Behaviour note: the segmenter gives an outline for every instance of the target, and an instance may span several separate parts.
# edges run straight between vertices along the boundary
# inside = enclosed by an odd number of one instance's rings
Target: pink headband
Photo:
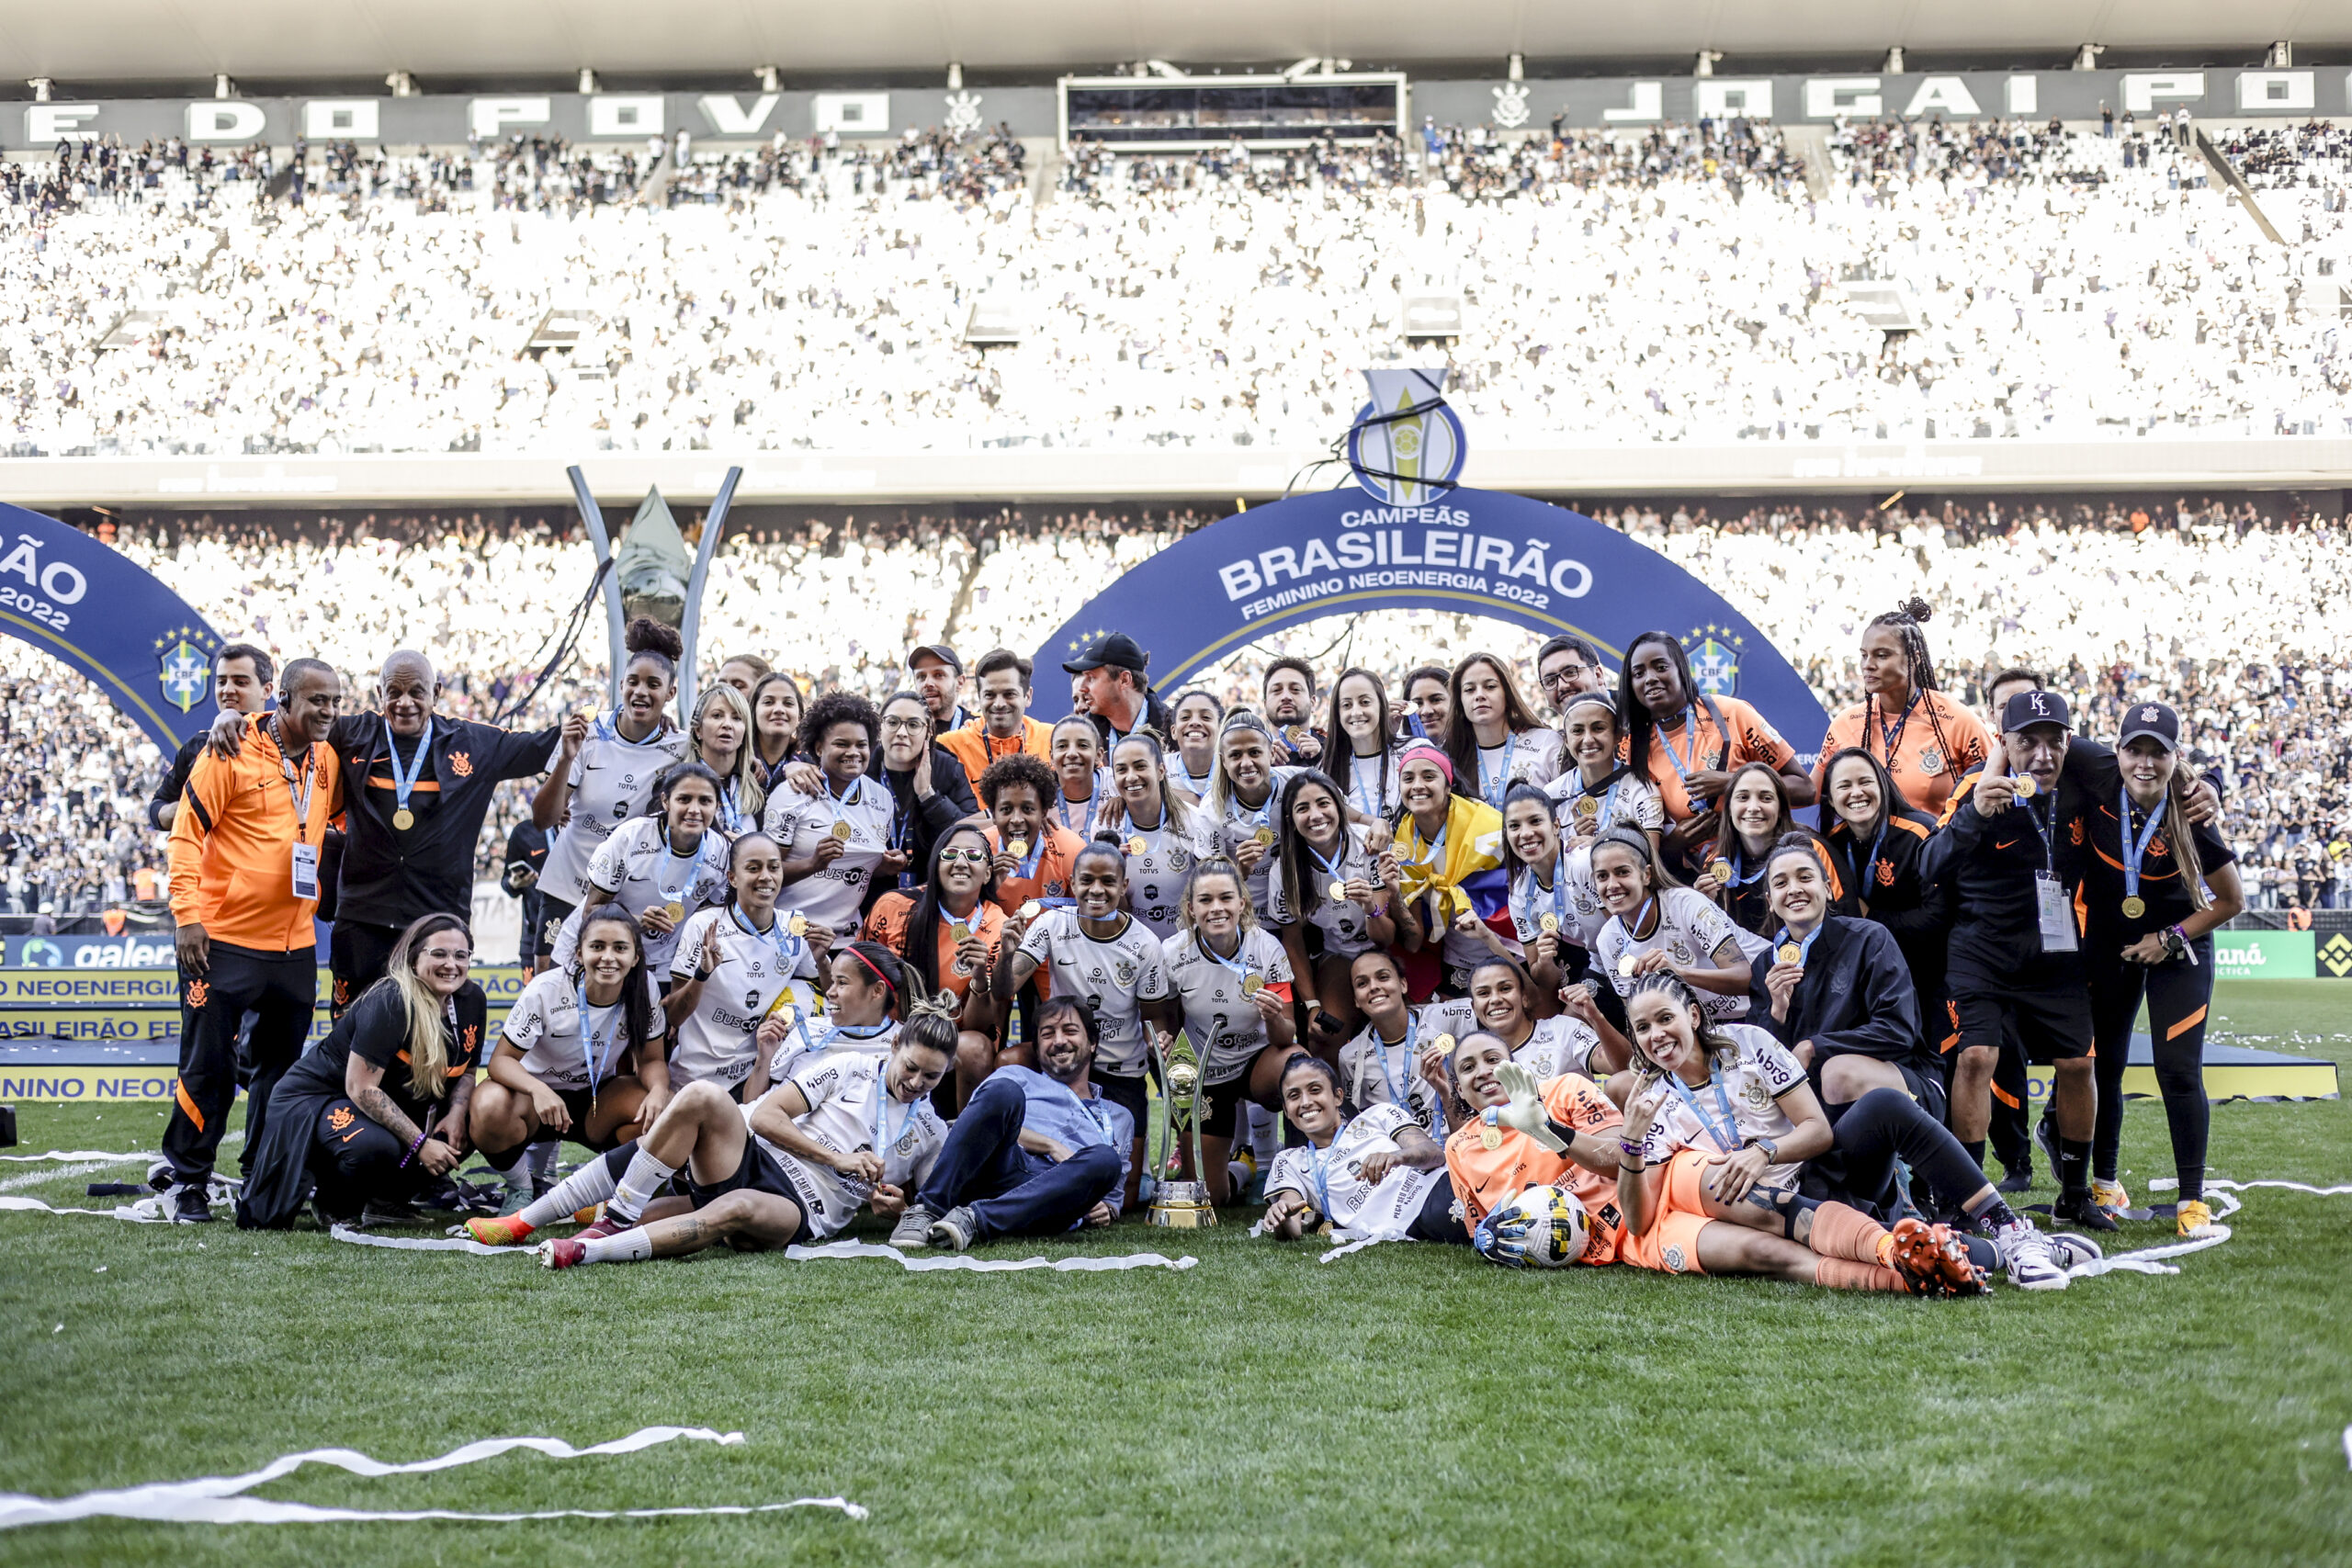
[[[1446,752],[1428,740],[1419,740],[1404,749],[1398,759],[1398,768],[1417,759],[1428,761],[1439,769],[1450,788],[1453,781],[1454,772],[1453,763]]]

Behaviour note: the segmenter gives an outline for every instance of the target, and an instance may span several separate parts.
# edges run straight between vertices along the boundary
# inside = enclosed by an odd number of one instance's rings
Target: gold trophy
[[[1187,1036],[1180,1032],[1164,1055],[1155,1043],[1152,1053],[1163,1089],[1165,1111],[1153,1167],[1157,1180],[1147,1220],[1150,1224],[1179,1228],[1201,1228],[1216,1225],[1216,1213],[1205,1183],[1199,1178],[1204,1168],[1201,1140],[1201,1082],[1198,1058]],[[1193,1179],[1176,1179],[1173,1173],[1182,1168],[1181,1153],[1189,1138]]]

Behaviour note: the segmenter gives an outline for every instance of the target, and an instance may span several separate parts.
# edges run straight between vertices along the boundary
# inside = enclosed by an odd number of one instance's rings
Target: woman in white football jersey
[[[1398,805],[1397,744],[1394,738],[1396,722],[1383,682],[1370,671],[1352,667],[1342,671],[1332,688],[1327,728],[1330,750],[1321,763],[1327,773],[1345,786],[1349,801],[1363,816],[1377,821],[1392,819]]]
[[[1059,786],[1048,806],[1047,819],[1085,840],[1093,837],[1098,820],[1115,795],[1104,764],[1102,737],[1091,718],[1080,713],[1064,717],[1051,728],[1048,744],[1049,758]]]
[[[1400,1107],[1380,1102],[1345,1117],[1339,1077],[1328,1063],[1301,1051],[1288,1057],[1281,1077],[1283,1114],[1306,1140],[1305,1147],[1285,1147],[1272,1164],[1265,1189],[1268,1203],[1261,1232],[1277,1239],[1295,1239],[1310,1226],[1327,1222],[1338,1227],[1440,1243],[1468,1243],[1467,1232],[1453,1213],[1455,1198],[1442,1146]]]
[[[768,1250],[836,1236],[862,1208],[895,1217],[929,1173],[947,1134],[929,1098],[951,1061],[956,1030],[951,1017],[920,1007],[887,1056],[836,1055],[811,1059],[746,1111],[712,1085],[690,1085],[641,1140],[584,1168],[503,1226],[508,1233],[487,1240],[524,1242],[536,1227],[601,1201],[605,1215],[578,1234],[540,1243],[537,1256],[550,1269],[686,1255],[721,1242],[737,1251]],[[652,1195],[674,1178],[683,1197],[657,1200]]]
[[[1292,972],[1283,945],[1258,924],[1242,873],[1232,862],[1216,857],[1197,863],[1186,886],[1180,932],[1163,942],[1164,970],[1186,1034],[1201,1062],[1202,1151],[1208,1168],[1200,1174],[1216,1203],[1231,1201],[1227,1160],[1236,1112],[1246,1099],[1275,1110],[1282,1063],[1295,1040],[1291,1008]]]
[[[1455,790],[1498,810],[1510,786],[1517,783],[1548,784],[1562,768],[1562,735],[1540,723],[1518,692],[1509,667],[1497,655],[1476,651],[1463,659],[1451,676],[1451,717],[1444,747],[1453,762]]]
[[[560,924],[587,896],[587,874],[594,852],[618,826],[640,812],[662,772],[685,756],[688,737],[667,717],[676,695],[676,667],[684,645],[677,630],[641,616],[630,623],[624,639],[628,653],[617,708],[594,716],[576,713],[565,722],[555,761],[533,799],[532,820],[551,836],[537,886],[542,897],[542,928],[535,935],[534,955],[551,959]]]
[[[1630,998],[1640,976],[1663,971],[1673,974],[1705,995],[1709,1019],[1718,1021],[1744,1016],[1750,974],[1749,962],[1737,933],[1723,911],[1701,895],[1672,882],[1645,837],[1622,826],[1601,834],[1589,852],[1594,888],[1611,915],[1596,940],[1594,955],[1621,998]]]
[[[1144,1163],[1143,1135],[1147,1123],[1147,1012],[1159,1013],[1169,996],[1162,942],[1126,909],[1125,857],[1117,844],[1099,839],[1079,852],[1072,870],[1073,906],[1045,910],[1032,922],[1013,916],[997,963],[996,989],[1013,996],[1042,968],[1048,977],[1047,995],[1083,999],[1096,1018],[1100,1032],[1090,1078],[1104,1099],[1127,1108],[1136,1133],[1129,1175],[1138,1176]]]
[[[592,859],[587,877],[589,906],[616,902],[638,920],[645,940],[648,965],[656,975],[667,975],[684,921],[695,911],[720,902],[727,891],[727,840],[713,829],[720,812],[719,780],[706,764],[687,761],[667,769],[658,781],[648,815],[629,819],[605,840]],[[575,910],[560,930],[551,958],[559,968],[569,965],[577,942],[581,915]]]
[[[1655,787],[1619,756],[1625,732],[1612,696],[1607,691],[1589,691],[1570,697],[1560,719],[1565,749],[1562,772],[1543,788],[1555,804],[1557,822],[1576,844],[1588,845],[1606,829],[1623,824],[1645,832],[1656,843],[1665,829],[1664,808]]]
[[[672,982],[666,999],[675,1041],[671,1066],[677,1082],[709,1081],[740,1097],[755,1100],[766,1085],[765,1059],[783,1042],[788,1026],[812,1010],[823,955],[833,941],[830,928],[777,908],[783,864],[782,851],[767,834],[754,831],[743,834],[728,848],[729,889],[722,904],[691,915],[682,929],[669,971]]]
[[[1590,879],[1590,846],[1573,847],[1564,840],[1545,793],[1533,785],[1515,785],[1506,800],[1503,840],[1505,870],[1510,879],[1509,908],[1537,997],[1559,996],[1562,1003],[1589,1022],[1596,1008],[1618,1038],[1623,1037],[1623,1008],[1613,988],[1600,983],[1591,952],[1610,916]]]
[[[1274,764],[1275,745],[1264,721],[1251,710],[1237,708],[1225,716],[1219,730],[1217,761],[1204,805],[1204,813],[1217,829],[1217,851],[1240,871],[1252,908],[1261,919],[1266,909],[1266,888],[1277,835],[1274,820],[1280,789],[1301,769]]]
[[[689,731],[691,759],[708,767],[720,782],[717,829],[729,840],[761,822],[766,795],[756,747],[750,742],[753,728],[752,713],[744,694],[730,684],[718,682],[704,692],[696,700]]]
[[[1178,789],[1169,771],[1169,760],[1158,737],[1139,729],[1114,746],[1110,770],[1116,793],[1098,826],[1119,838],[1126,862],[1128,908],[1157,939],[1166,940],[1178,927],[1182,890],[1193,863],[1214,852],[1214,831],[1207,818]]]
[[[879,715],[871,702],[854,694],[835,691],[812,702],[801,729],[801,743],[820,772],[819,789],[808,793],[781,782],[765,803],[763,829],[785,853],[783,906],[839,932],[857,929],[868,883],[891,846],[896,803],[887,783],[866,775],[867,763],[879,737]]]
[[[1339,1053],[1342,1101],[1362,1111],[1375,1105],[1399,1106],[1433,1138],[1443,1138],[1447,1122],[1441,1095],[1420,1071],[1420,1056],[1442,1038],[1452,1040],[1451,1022],[1469,1021],[1408,1004],[1406,979],[1396,958],[1385,949],[1374,948],[1357,955],[1349,965],[1352,997],[1365,1028]]]
[[[821,1016],[800,1015],[768,1058],[765,1072],[768,1081],[778,1081],[811,1056],[841,1052],[876,1056],[886,1054],[909,1012],[911,999],[924,994],[898,956],[874,942],[859,941],[835,946],[826,959],[825,1011]],[[952,999],[933,998],[935,1010],[952,1005]]]
[[[1398,932],[1391,908],[1396,869],[1393,860],[1367,849],[1368,829],[1347,822],[1345,803],[1336,782],[1316,768],[1297,772],[1283,788],[1275,816],[1278,838],[1268,877],[1267,922],[1283,942],[1309,1020],[1309,1045],[1329,1059],[1360,1024],[1348,978],[1348,964],[1358,953],[1396,943]],[[1310,953],[1309,931],[1320,952]]]
[[[542,1136],[559,1136],[600,1152],[628,1141],[654,1121],[672,1096],[672,1081],[664,1053],[667,1021],[662,1002],[654,996],[642,937],[633,918],[618,905],[604,904],[584,912],[576,955],[567,965],[542,970],[526,985],[501,1026],[501,1038],[470,1105],[469,1135],[494,1170],[512,1171],[527,1145]]]
[[[1181,692],[1170,705],[1171,741],[1177,750],[1169,760],[1168,773],[1171,782],[1187,795],[1195,807],[1204,803],[1215,773],[1218,735],[1225,714],[1224,704],[1209,691],[1195,687]]]
[[[1600,1084],[1624,1066],[1628,1054],[1624,1039],[1598,1016],[1589,999],[1581,999],[1581,1010],[1537,1019],[1532,1008],[1537,994],[1519,961],[1497,955],[1472,969],[1467,991],[1477,1028],[1498,1038],[1510,1048],[1513,1061],[1531,1069],[1540,1080],[1572,1072]]]

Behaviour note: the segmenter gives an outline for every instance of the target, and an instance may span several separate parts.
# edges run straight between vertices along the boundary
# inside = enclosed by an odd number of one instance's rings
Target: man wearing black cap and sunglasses
[[[1145,674],[1149,657],[1129,636],[1114,632],[1090,642],[1074,659],[1062,664],[1064,671],[1080,678],[1078,689],[1107,747],[1146,725],[1165,737],[1172,734],[1172,721],[1167,709],[1152,691]]]

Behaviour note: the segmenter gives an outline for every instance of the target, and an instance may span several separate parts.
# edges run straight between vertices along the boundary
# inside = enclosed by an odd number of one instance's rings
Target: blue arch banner
[[[40,513],[0,502],[0,630],[49,653],[89,678],[167,754],[209,724],[215,712],[210,661],[223,640],[198,613],[161,581],[99,540]]]
[[[1703,688],[1748,701],[1802,753],[1814,750],[1829,718],[1799,673],[1749,621],[1706,584],[1642,543],[1571,510],[1518,495],[1455,487],[1422,505],[1385,505],[1354,483],[1237,513],[1190,536],[1120,577],[1063,625],[1035,656],[1041,671],[1055,669],[1091,640],[1112,630],[1128,633],[1150,654],[1149,679],[1163,694],[1265,635],[1310,619],[1382,610],[1421,608],[1494,617],[1543,636],[1571,631],[1595,643],[1613,671],[1634,637],[1660,628],[1682,640]],[[1055,708],[1060,683],[1040,680],[1041,706]],[[1471,649],[1430,650],[1454,659]]]

